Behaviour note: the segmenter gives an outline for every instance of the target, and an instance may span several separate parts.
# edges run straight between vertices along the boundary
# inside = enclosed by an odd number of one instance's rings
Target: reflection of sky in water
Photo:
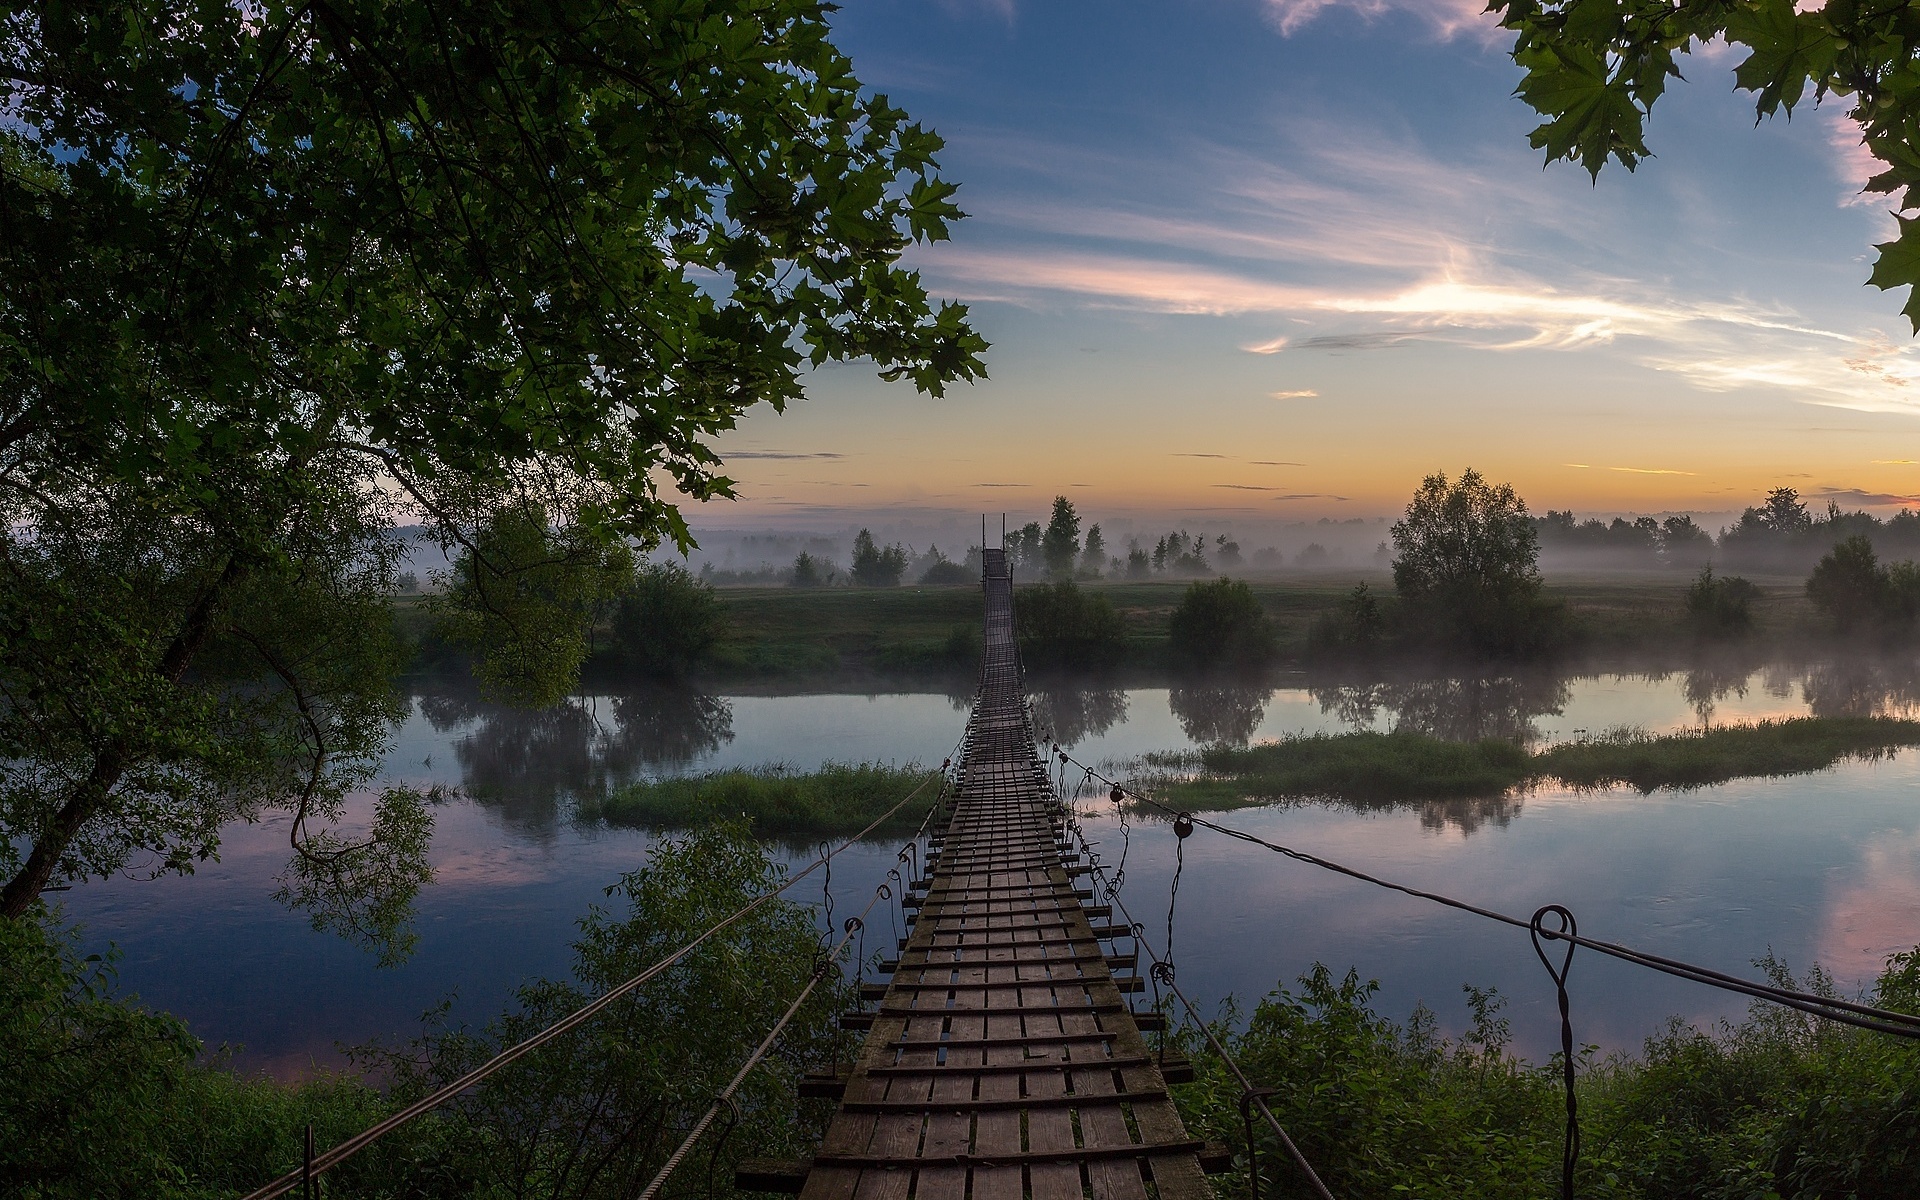
[[[506,1004],[514,985],[566,971],[577,919],[621,873],[643,863],[648,835],[571,824],[564,796],[638,774],[784,761],[804,768],[829,759],[939,762],[960,733],[965,717],[945,695],[730,697],[677,718],[602,696],[540,719],[441,702],[438,728],[417,703],[388,765],[392,777],[466,785],[475,795],[441,807],[432,851],[438,877],[419,902],[419,952],[391,971],[269,900],[287,851],[283,822],[230,829],[221,859],[188,879],[90,884],[65,896],[67,912],[87,925],[89,943],[123,946],[122,983],[156,1006],[181,1014],[207,1040],[245,1043],[241,1064],[287,1072],[338,1062],[333,1045],[414,1032],[420,1013],[452,995],[456,1017],[479,1021]],[[1769,948],[1801,970],[1817,958],[1849,989],[1871,980],[1886,953],[1920,942],[1920,768],[1912,752],[1781,781],[1749,780],[1689,793],[1577,795],[1548,791],[1497,802],[1416,805],[1371,812],[1314,804],[1225,814],[1222,821],[1404,881],[1523,915],[1549,900],[1570,906],[1586,933],[1743,974]],[[1180,977],[1196,998],[1255,997],[1317,960],[1382,979],[1381,1011],[1398,1018],[1423,1000],[1455,1031],[1466,1022],[1461,983],[1493,984],[1509,997],[1520,1048],[1541,1057],[1557,1038],[1552,991],[1523,934],[1343,879],[1201,832],[1188,845],[1176,924]],[[1269,695],[1139,690],[1042,695],[1041,708],[1095,763],[1188,744],[1188,728],[1225,737],[1351,728],[1338,711],[1355,697],[1284,688]],[[1573,964],[1576,1036],[1611,1048],[1633,1048],[1667,1016],[1738,1017],[1742,1001],[1584,954]],[[1543,738],[1629,723],[1658,731],[1700,724],[1680,675],[1658,680],[1610,675],[1525,689],[1524,717]],[[1826,711],[1905,708],[1861,681],[1755,675],[1713,702],[1715,723],[1806,712],[1808,689]],[[1162,936],[1173,849],[1165,826],[1137,824],[1126,896],[1157,942]],[[839,860],[833,876],[841,913],[856,910],[893,862],[893,847],[860,847]],[[1433,721],[1516,720],[1485,693],[1428,692],[1401,699]],[[1116,846],[1113,819],[1094,817],[1089,834]],[[1371,727],[1390,728],[1402,714],[1379,707]],[[818,900],[815,879],[798,894]]]

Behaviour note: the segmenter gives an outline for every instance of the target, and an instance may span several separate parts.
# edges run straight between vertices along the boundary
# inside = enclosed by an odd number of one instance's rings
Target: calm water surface
[[[635,778],[780,762],[805,769],[830,760],[939,763],[963,730],[967,698],[937,694],[720,697],[660,692],[583,698],[550,713],[527,714],[440,692],[416,696],[386,766],[390,779],[458,785],[464,795],[439,809],[432,853],[437,876],[418,904],[418,952],[390,970],[269,899],[288,852],[284,822],[229,829],[222,860],[185,879],[92,882],[64,897],[90,944],[120,947],[120,982],[153,1005],[180,1014],[209,1043],[234,1045],[239,1063],[288,1075],[343,1063],[338,1046],[415,1033],[422,1012],[447,1000],[458,1018],[479,1021],[500,1010],[517,984],[567,971],[575,922],[622,873],[643,864],[650,835],[572,821],[572,799]],[[1424,888],[1523,915],[1550,901],[1570,906],[1587,934],[1749,975],[1752,959],[1770,951],[1801,969],[1818,960],[1849,990],[1871,981],[1886,954],[1920,943],[1920,759],[1912,753],[1785,780],[1752,780],[1688,792],[1577,794],[1547,790],[1495,801],[1426,803],[1367,811],[1325,803],[1227,813],[1222,822]],[[1626,725],[1661,731],[1812,711],[1912,713],[1913,693],[1866,668],[1425,682],[1338,688],[1035,689],[1041,723],[1085,761],[1120,766],[1143,752],[1320,730],[1409,727],[1452,736],[1512,735],[1545,742]],[[1456,1031],[1467,1023],[1462,984],[1495,985],[1509,998],[1517,1045],[1538,1057],[1558,1044],[1553,992],[1523,933],[1334,876],[1201,831],[1187,845],[1172,925],[1181,982],[1195,998],[1252,1000],[1319,961],[1381,980],[1380,1010],[1398,1018],[1423,1001]],[[1633,1048],[1672,1014],[1704,1022],[1744,1012],[1737,999],[1583,954],[1573,965],[1576,1036],[1608,1048]],[[1126,839],[1126,900],[1157,946],[1165,941],[1174,840],[1165,825],[1135,820]],[[842,912],[859,907],[893,862],[893,846],[858,847],[836,861],[833,892]],[[1124,841],[1114,814],[1095,804],[1085,822],[1110,859]],[[821,893],[810,879],[795,894],[817,904]]]

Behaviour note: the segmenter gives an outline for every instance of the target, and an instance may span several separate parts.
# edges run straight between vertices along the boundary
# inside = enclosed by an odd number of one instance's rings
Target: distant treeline
[[[1769,492],[1761,504],[1746,508],[1737,522],[1714,535],[1687,516],[1576,521],[1571,511],[1552,511],[1532,519],[1540,549],[1548,559],[1575,557],[1587,565],[1627,568],[1668,566],[1695,571],[1711,560],[1722,569],[1789,574],[1806,573],[1835,546],[1853,536],[1867,536],[1881,553],[1895,559],[1920,558],[1920,511],[1905,509],[1886,521],[1864,511],[1845,511],[1830,500],[1824,512],[1812,512],[1793,487],[1779,487]]]

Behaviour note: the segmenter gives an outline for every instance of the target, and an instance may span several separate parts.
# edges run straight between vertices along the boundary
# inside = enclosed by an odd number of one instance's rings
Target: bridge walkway
[[[1089,917],[1111,915],[1073,882],[1086,868],[1074,865],[1046,766],[1036,752],[1015,643],[1011,581],[1002,551],[986,552],[985,657],[948,820],[935,843],[930,881],[820,1150],[806,1174],[802,1200],[1202,1200],[1211,1194],[1202,1174],[1199,1143],[1188,1137],[1120,986],[1139,987],[1137,975],[1116,980],[1111,968],[1132,963],[1104,952],[1101,938],[1126,935],[1120,928],[1094,928]]]

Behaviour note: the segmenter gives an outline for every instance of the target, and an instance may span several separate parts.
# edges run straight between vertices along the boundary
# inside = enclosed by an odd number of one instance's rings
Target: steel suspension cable
[[[772,891],[763,894],[713,925],[664,958],[565,1017],[403,1109],[312,1158],[304,1165],[245,1195],[241,1200],[267,1200],[284,1194],[340,1164],[394,1130],[435,1109],[525,1055],[587,1021],[618,1000],[677,964],[696,948],[786,892],[841,853],[876,830],[928,787],[932,780],[928,778],[854,836],[820,856]]]
[[[1326,1200],[1334,1200],[1333,1195],[1265,1102],[1265,1095],[1269,1090],[1256,1087],[1234,1060],[1224,1045],[1190,999],[1178,985],[1171,962],[1157,953],[1143,935],[1144,926],[1135,921],[1114,887],[1107,887],[1107,892],[1133,932],[1136,947],[1154,961],[1150,973],[1156,983],[1164,982],[1180,1001],[1210,1047],[1232,1073],[1241,1087],[1243,1114],[1256,1107],[1317,1195]],[[1069,825],[1090,863],[1090,870],[1106,884],[1108,879],[1095,851],[1075,817]],[[1252,1138],[1248,1135],[1248,1170],[1257,1196],[1258,1165]],[[1095,774],[1117,789],[1120,785]]]
[[[1702,984],[1788,1007],[1834,1022],[1896,1036],[1920,1039],[1920,1016],[1841,999],[1756,982],[1696,964],[1573,933],[1545,930],[1540,933],[1548,941],[1565,941],[1629,963]],[[1524,930],[1533,931],[1534,922],[1442,894],[1380,878],[1367,872],[1175,809],[1134,788],[1112,780],[1096,771],[1094,775],[1135,799],[1175,819],[1182,818],[1227,837],[1264,848],[1285,857],[1388,890],[1395,891]]]

